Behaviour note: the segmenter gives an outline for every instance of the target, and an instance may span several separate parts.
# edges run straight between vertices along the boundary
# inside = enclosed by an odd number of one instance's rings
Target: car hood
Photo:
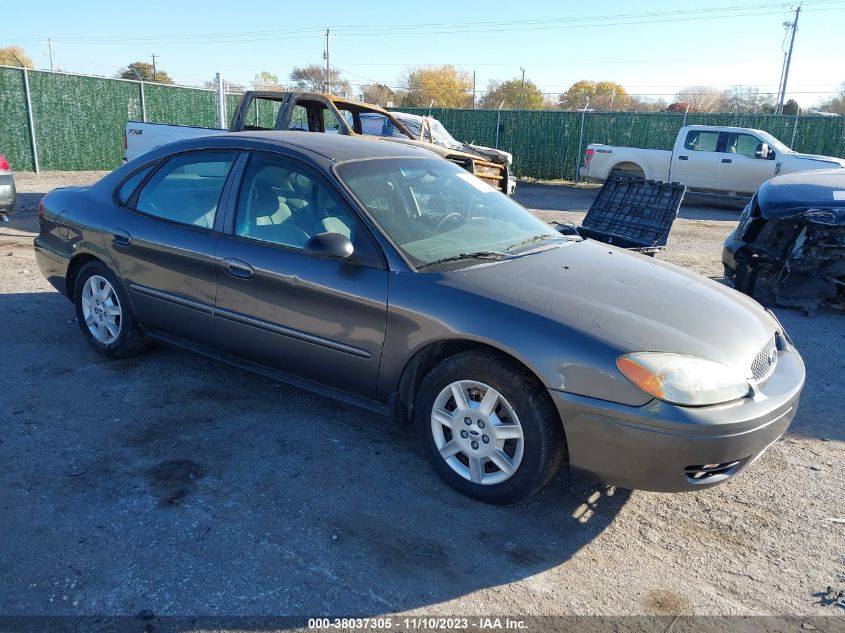
[[[794,152],[790,154],[797,159],[818,162],[823,162],[842,167],[845,167],[845,160],[834,157],[819,155],[815,155]]]
[[[570,243],[513,259],[485,264],[447,273],[452,283],[472,292],[504,301],[555,321],[566,327],[602,341],[618,353],[638,351],[662,351],[696,355],[747,370],[752,360],[778,328],[776,321],[754,300],[723,285],[679,267],[589,240]]]
[[[763,219],[780,219],[799,215],[809,209],[824,209],[845,208],[845,170],[838,169],[799,172],[775,177],[765,182],[757,192],[756,201]]]

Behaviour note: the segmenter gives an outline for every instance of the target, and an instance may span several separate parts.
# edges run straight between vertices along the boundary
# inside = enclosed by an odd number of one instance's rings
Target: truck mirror
[[[767,143],[759,143],[757,149],[755,153],[756,158],[763,159],[769,159],[770,149]]]

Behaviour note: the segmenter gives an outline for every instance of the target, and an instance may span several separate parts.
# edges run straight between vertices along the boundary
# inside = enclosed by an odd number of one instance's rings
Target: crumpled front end
[[[765,304],[798,307],[811,314],[822,304],[845,309],[845,208],[811,208],[767,219],[762,216],[755,199],[744,212],[739,225],[726,242],[723,255],[726,277],[736,288]]]

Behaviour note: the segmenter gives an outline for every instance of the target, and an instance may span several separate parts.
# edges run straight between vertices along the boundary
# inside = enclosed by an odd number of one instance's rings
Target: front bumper
[[[13,210],[16,200],[16,190],[13,174],[2,174],[0,177],[0,212],[9,213]]]
[[[794,347],[784,341],[784,349],[779,350],[777,368],[756,396],[725,404],[703,407],[682,407],[655,400],[641,407],[631,407],[554,390],[550,390],[563,422],[572,472],[609,484],[626,488],[666,492],[690,491],[713,486],[728,479],[755,460],[784,433],[795,415],[805,378],[804,363]]]

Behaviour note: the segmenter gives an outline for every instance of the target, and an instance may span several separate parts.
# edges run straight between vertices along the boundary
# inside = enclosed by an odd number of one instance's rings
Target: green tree
[[[480,100],[479,104],[481,108],[498,109],[501,103],[504,109],[519,109],[521,105],[526,110],[536,110],[544,108],[544,95],[536,85],[529,80],[525,80],[523,97],[523,84],[521,78],[515,78],[510,80],[502,82],[491,80],[485,93]]]
[[[294,83],[297,88],[312,92],[326,92],[326,70],[325,66],[317,64],[309,64],[311,65],[300,67],[295,67],[290,74],[290,80]],[[341,76],[341,72],[333,67],[330,71],[330,84],[328,87],[328,92],[335,95],[346,96],[351,95],[352,91],[351,85],[346,79]]]
[[[174,82],[168,73],[158,68],[156,68],[154,77],[152,64],[140,61],[131,63],[125,68],[120,70],[117,76],[121,78],[139,80],[164,84],[173,84]]]
[[[582,80],[571,85],[559,98],[559,107],[563,109],[579,109],[588,108],[598,110],[627,110],[631,103],[631,98],[620,84],[609,81],[601,81],[597,82]]]
[[[15,66],[29,68],[34,68],[33,64],[31,60],[24,52],[22,48],[14,46],[10,47],[0,48],[0,65]]]
[[[468,108],[472,102],[472,82],[471,75],[466,71],[457,69],[451,64],[442,66],[418,69],[409,71],[402,81],[406,89],[402,105],[409,107],[424,107],[429,105],[433,100],[436,106],[447,108]]]

